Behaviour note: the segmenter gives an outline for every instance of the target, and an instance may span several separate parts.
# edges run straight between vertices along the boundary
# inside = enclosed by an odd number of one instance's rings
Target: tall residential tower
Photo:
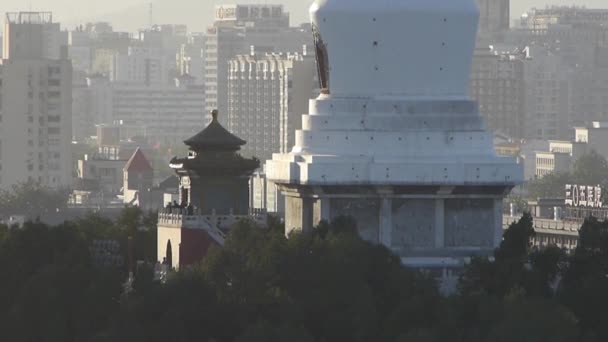
[[[53,38],[59,31],[59,24],[53,23],[50,13],[29,13],[7,13],[5,26],[4,57],[0,65],[0,188],[5,188],[21,182],[32,181],[54,188],[69,187],[72,179],[71,145],[72,137],[72,64],[67,58],[67,48],[60,39]]]

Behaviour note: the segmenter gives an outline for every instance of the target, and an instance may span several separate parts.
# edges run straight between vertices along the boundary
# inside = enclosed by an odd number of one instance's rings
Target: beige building
[[[9,59],[3,59],[0,65],[0,187],[5,188],[20,182],[31,181],[39,182],[43,185],[55,188],[69,187],[72,182],[72,163],[71,148],[72,126],[72,67],[67,55],[65,47],[57,47],[65,53],[57,59],[49,59],[48,51],[52,50],[48,43],[45,32],[49,25],[58,29],[45,14],[7,14],[5,26],[4,56]],[[20,30],[28,34],[16,34]]]
[[[569,153],[553,152],[536,152],[536,178],[540,179],[547,175],[552,173],[565,172],[570,172],[572,164],[572,157]]]
[[[111,195],[118,194],[123,185],[123,169],[127,161],[118,159],[113,160],[104,158],[100,158],[100,156],[96,155],[91,156],[85,155],[84,158],[78,161],[78,178],[82,180],[86,183],[92,183],[105,193]]]
[[[227,86],[228,61],[237,55],[248,54],[253,46],[257,51],[274,52],[301,51],[303,45],[312,46],[312,34],[309,26],[289,27],[289,14],[284,9],[282,5],[221,5],[216,7],[215,23],[206,30],[204,45],[204,78],[206,102],[206,113],[210,113],[213,109],[218,109],[220,113],[225,113],[228,107]],[[225,118],[220,116],[220,121],[224,122]]]
[[[164,57],[160,48],[144,47],[135,47],[133,46],[128,48],[127,54],[117,52],[112,58],[110,65],[110,80],[114,82],[131,83],[148,85],[167,85],[169,80],[169,74],[168,65]]]
[[[543,152],[536,152],[535,169],[535,177],[539,179],[551,173],[568,173],[573,171],[573,167],[575,162],[588,151],[589,146],[586,142],[578,141],[559,141],[549,141],[549,151]]]
[[[228,84],[228,110],[227,127],[231,132],[247,141],[247,145],[243,149],[243,154],[257,157],[261,160],[271,159],[273,153],[288,153],[295,142],[295,131],[301,128],[301,115],[307,111],[309,100],[315,96],[315,91],[318,87],[315,77],[315,62],[312,57],[299,54],[266,54],[262,56],[252,55],[240,55],[229,62]]]

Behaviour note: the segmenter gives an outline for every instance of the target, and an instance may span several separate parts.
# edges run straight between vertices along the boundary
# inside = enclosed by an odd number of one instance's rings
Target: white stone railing
[[[567,221],[561,220],[554,220],[538,218],[534,218],[533,224],[535,229],[540,229],[544,231],[553,231],[557,234],[562,234],[566,233],[573,234],[577,234],[581,226],[580,222]],[[512,224],[520,220],[521,216],[503,216],[503,228],[506,229]]]
[[[223,246],[226,236],[223,230],[227,230],[233,225],[242,220],[252,219],[255,223],[262,225],[266,225],[266,213],[262,210],[253,210],[250,215],[218,215],[214,212],[210,215],[203,215],[198,212],[194,212],[190,213],[188,209],[175,208],[171,209],[164,209],[158,212],[158,224],[162,226],[171,226],[179,228],[196,229],[203,229],[217,242]]]

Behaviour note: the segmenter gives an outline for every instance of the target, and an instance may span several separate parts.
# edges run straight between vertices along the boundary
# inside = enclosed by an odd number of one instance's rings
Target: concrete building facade
[[[183,140],[195,133],[197,128],[204,122],[204,99],[202,86],[185,84],[177,86],[167,85],[146,86],[138,84],[118,83],[112,83],[112,116],[114,121],[121,121],[126,124],[141,128],[143,135],[153,141],[168,145],[180,144]]]
[[[110,68],[110,80],[114,82],[143,84],[146,85],[164,85],[168,84],[169,77],[168,66],[160,48],[148,47],[140,47],[130,46],[127,54],[117,53],[114,56]]]
[[[260,160],[266,160],[271,159],[273,153],[286,153],[293,146],[296,130],[301,128],[301,115],[306,111],[309,99],[313,98],[316,86],[315,79],[315,63],[313,58],[299,54],[266,54],[262,56],[252,55],[240,55],[229,61],[228,90],[228,112],[227,129],[248,142],[241,152],[245,155],[254,156]]]
[[[513,138],[519,139],[523,138],[526,125],[525,100],[525,88],[524,65],[525,61],[523,55],[519,53],[502,53],[489,48],[487,49],[476,49],[473,59],[470,88],[470,95],[479,105],[479,109],[489,129],[495,132],[499,132]]]
[[[71,153],[72,123],[72,66],[65,53],[57,59],[50,59],[48,53],[59,50],[40,44],[46,37],[45,30],[52,20],[44,14],[23,14],[7,15],[5,38],[5,55],[11,58],[1,60],[0,69],[0,187],[5,188],[20,182],[33,181],[54,188],[69,187],[72,181],[72,157]],[[31,18],[42,19],[36,22]],[[19,31],[29,33],[21,35]],[[58,29],[57,25],[50,26]]]
[[[88,77],[87,82],[87,88],[83,90],[85,99],[81,100],[87,104],[86,110],[81,119],[88,126],[92,126],[85,132],[90,136],[96,125],[107,124],[120,124],[123,128],[132,127],[130,136],[122,136],[124,140],[139,136],[147,137],[151,142],[172,145],[181,144],[182,141],[196,132],[196,128],[203,122],[205,117],[203,113],[204,103],[203,86],[190,83],[189,79],[178,80],[173,84],[155,84],[147,85],[142,83],[120,82],[112,82],[103,77]]]
[[[228,61],[238,55],[249,54],[253,46],[258,53],[271,52],[278,52],[301,51],[303,46],[312,46],[312,35],[308,26],[296,27],[289,27],[289,14],[285,12],[282,5],[221,5],[216,7],[215,23],[206,30],[204,47],[205,59],[204,76],[206,103],[205,109],[208,113],[216,109],[221,113],[226,113],[228,106]]]

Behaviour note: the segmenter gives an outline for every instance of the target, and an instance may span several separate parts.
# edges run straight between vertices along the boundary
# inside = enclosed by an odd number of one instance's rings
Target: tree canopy
[[[10,190],[4,189],[0,189],[0,217],[10,215],[24,215],[31,219],[59,211],[66,208],[69,195],[68,190],[56,190],[45,187],[35,182],[32,181],[13,185]]]
[[[155,282],[151,267],[137,269],[132,289],[127,292],[124,284],[127,277],[126,267],[104,267],[95,263],[90,243],[99,239],[125,239],[133,234],[150,233],[153,220],[137,210],[126,210],[116,223],[94,216],[52,227],[39,223],[28,223],[21,229],[0,226],[0,263],[5,275],[0,283],[0,328],[7,341],[208,341],[226,342],[259,341],[399,341],[413,342],[576,341],[587,342],[608,340],[608,316],[603,313],[608,302],[608,223],[590,219],[584,224],[579,245],[575,253],[568,255],[556,247],[538,251],[530,243],[532,219],[528,214],[510,227],[492,259],[473,258],[462,272],[460,292],[450,297],[441,297],[433,272],[404,268],[400,259],[384,247],[368,243],[358,237],[355,220],[344,218],[322,224],[310,234],[294,234],[287,239],[275,219],[267,229],[245,221],[232,228],[223,248],[214,248],[200,264],[174,272],[165,283]],[[144,260],[148,255],[140,250],[136,258]],[[148,248],[156,243],[144,240]]]

